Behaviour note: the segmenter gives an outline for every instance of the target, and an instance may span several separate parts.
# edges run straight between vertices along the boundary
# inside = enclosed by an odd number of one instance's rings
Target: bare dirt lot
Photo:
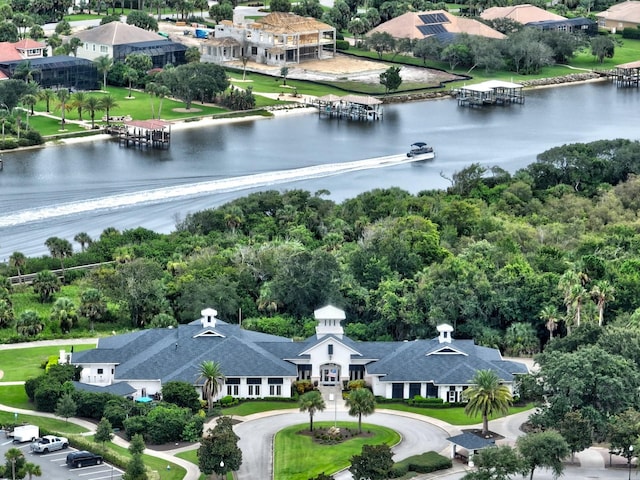
[[[294,66],[289,66],[288,78],[301,80],[324,81],[352,81],[379,84],[379,74],[389,68],[390,64],[352,57],[338,52],[334,58],[306,61]],[[416,82],[428,84],[437,84],[443,81],[453,80],[458,77],[441,71],[418,67],[402,66],[400,73],[404,82]],[[161,22],[160,30],[169,34],[172,40],[190,46],[199,46],[202,40],[195,38],[191,35],[184,36],[184,30],[193,32],[195,28],[190,25],[180,27],[168,22]],[[276,76],[280,76],[280,67],[261,64],[254,62],[249,62],[246,67],[248,71],[253,71]],[[242,68],[241,61],[228,62],[228,65],[237,68]]]

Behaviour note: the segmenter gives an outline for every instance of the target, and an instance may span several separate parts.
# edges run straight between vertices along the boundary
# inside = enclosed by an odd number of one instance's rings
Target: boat
[[[416,160],[429,160],[435,158],[435,153],[432,147],[424,142],[414,142],[410,147],[410,151],[407,153],[407,157]]]

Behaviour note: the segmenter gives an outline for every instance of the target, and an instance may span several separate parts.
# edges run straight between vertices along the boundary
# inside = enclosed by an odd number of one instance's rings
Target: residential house
[[[488,20],[495,20],[501,18],[506,18],[524,25],[540,29],[545,31],[552,30],[564,31],[574,33],[583,33],[590,36],[597,34],[597,22],[586,18],[580,17],[569,19],[532,5],[528,4],[522,4],[505,7],[491,7],[481,13],[481,18]]]
[[[83,44],[77,51],[77,57],[93,60],[100,56],[108,56],[114,59],[114,62],[124,61],[129,54],[136,53],[147,55],[152,59],[153,68],[162,68],[168,64],[176,66],[186,63],[185,54],[187,46],[170,40],[154,32],[120,22],[111,22],[103,25],[76,33],[74,36],[82,40]]]
[[[416,40],[430,37],[434,37],[443,42],[448,42],[458,34],[463,33],[497,39],[504,39],[505,35],[476,20],[453,15],[443,10],[420,12],[408,12],[379,25],[367,33],[367,36],[374,32],[385,32],[396,38],[407,38]]]
[[[566,20],[566,18],[560,15],[548,11],[530,4],[522,4],[504,7],[491,7],[483,11],[479,16],[485,20],[493,20],[501,18],[506,18],[524,25],[535,22],[554,20]]]
[[[248,57],[251,61],[271,65],[297,64],[306,60],[316,60],[335,56],[336,29],[312,17],[302,17],[291,13],[275,12],[249,23],[235,23],[231,21],[223,21],[216,25],[213,38],[203,41],[201,45],[201,60],[216,63]]]
[[[628,0],[623,2],[615,4],[610,7],[605,11],[596,14],[597,23],[599,27],[609,30],[613,33],[624,30],[626,28],[635,28],[640,26],[640,1]]]
[[[55,89],[64,88],[68,88],[78,90],[93,90],[99,88],[99,82],[97,69],[93,62],[89,60],[70,56],[55,56],[51,57],[34,58],[29,60],[31,66],[33,79],[42,88],[51,88]],[[0,72],[7,77],[11,78],[19,67],[25,60],[0,61]]]
[[[70,363],[83,367],[80,382],[104,387],[123,382],[136,391],[134,398],[160,394],[163,383],[174,380],[190,382],[200,391],[204,380],[198,378],[199,366],[204,361],[218,361],[226,378],[219,396],[228,395],[241,398],[290,397],[295,380],[310,380],[321,388],[339,390],[350,380],[363,379],[370,385],[374,394],[387,398],[407,399],[416,396],[439,398],[449,402],[463,401],[462,394],[478,370],[487,369],[495,371],[503,383],[513,391],[516,375],[529,372],[523,363],[504,360],[498,350],[477,345],[471,340],[457,340],[452,337],[453,329],[450,325],[438,325],[438,338],[399,342],[357,342],[345,336],[342,324],[346,313],[330,305],[315,311],[316,335],[298,343],[286,338],[247,330],[216,318],[217,312],[213,309],[204,309],[199,320],[173,328],[150,329],[100,339],[96,349],[73,353]]]

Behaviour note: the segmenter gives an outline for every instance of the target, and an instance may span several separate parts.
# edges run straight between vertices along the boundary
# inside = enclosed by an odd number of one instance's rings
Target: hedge
[[[409,457],[399,462],[395,463],[393,468],[392,473],[395,478],[405,475],[408,471],[419,473],[429,473],[441,470],[452,468],[452,463],[451,459],[432,451],[421,454]]]
[[[336,49],[339,50],[348,50],[350,46],[349,42],[345,40],[336,40]]]

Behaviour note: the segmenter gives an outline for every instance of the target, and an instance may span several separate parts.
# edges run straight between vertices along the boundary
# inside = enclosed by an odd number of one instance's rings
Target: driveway
[[[289,410],[276,415],[265,416],[260,414],[245,417],[244,421],[235,426],[234,430],[240,438],[239,445],[242,451],[252,453],[243,455],[243,463],[237,475],[238,480],[250,480],[272,478],[273,469],[272,460],[272,452],[273,438],[276,432],[288,426],[296,424],[309,425],[309,414]],[[397,431],[402,437],[401,443],[392,448],[395,461],[427,451],[444,452],[450,444],[445,440],[451,434],[447,430],[428,422],[426,418],[417,416],[400,416],[396,414],[377,412],[372,415],[363,418],[363,423],[370,423],[391,428]],[[334,411],[328,409],[314,416],[314,422],[321,421],[354,421],[356,418],[349,416],[345,410]],[[344,480],[352,477],[348,471],[334,476],[338,480]]]

